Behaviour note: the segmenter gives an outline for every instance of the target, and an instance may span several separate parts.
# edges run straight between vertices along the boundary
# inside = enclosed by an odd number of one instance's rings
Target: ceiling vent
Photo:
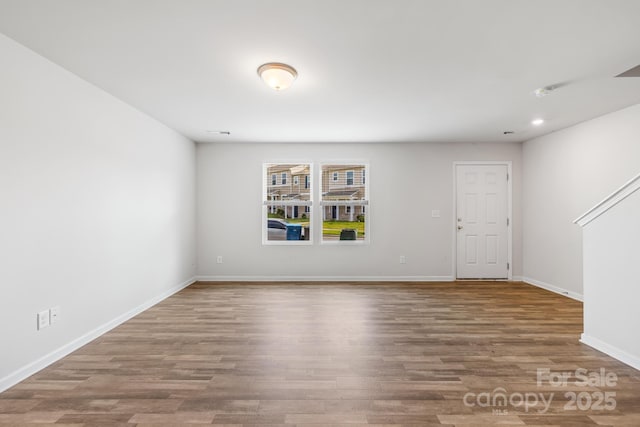
[[[617,77],[640,77],[640,65],[638,65],[616,76]]]

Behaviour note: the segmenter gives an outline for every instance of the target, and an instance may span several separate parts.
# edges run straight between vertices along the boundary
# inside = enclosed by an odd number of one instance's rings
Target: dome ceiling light
[[[285,90],[291,86],[297,77],[297,71],[292,67],[286,64],[280,63],[272,62],[261,65],[257,70],[258,74],[266,84],[277,91]]]

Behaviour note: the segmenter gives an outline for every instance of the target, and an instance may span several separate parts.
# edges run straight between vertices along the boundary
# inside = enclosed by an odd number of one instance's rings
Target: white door
[[[457,252],[457,278],[476,279],[503,279],[508,278],[508,187],[508,172],[507,165],[467,165],[457,164],[456,169],[456,214]]]

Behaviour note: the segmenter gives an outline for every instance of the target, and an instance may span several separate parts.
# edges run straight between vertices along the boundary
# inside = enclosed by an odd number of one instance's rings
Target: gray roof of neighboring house
[[[308,198],[309,197],[309,193],[290,193],[284,192],[283,194],[283,190],[277,189],[275,190],[270,190],[268,193],[269,196],[279,195],[283,197],[286,197],[292,199]]]
[[[351,196],[355,195],[359,191],[355,190],[340,190],[338,191],[330,191],[326,193],[322,194],[324,198],[329,198],[340,197]]]

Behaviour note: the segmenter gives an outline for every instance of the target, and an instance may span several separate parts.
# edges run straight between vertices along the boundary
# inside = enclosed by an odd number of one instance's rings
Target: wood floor
[[[461,282],[453,283],[354,283],[194,284],[0,395],[0,425],[110,425],[166,426],[202,423],[232,426],[320,426],[341,425],[416,426],[549,425],[570,426],[607,425],[640,426],[640,372],[578,342],[582,327],[582,304],[522,283],[492,282]],[[600,373],[601,368],[618,375],[615,387],[581,385],[573,374],[566,385],[553,386],[547,379],[537,385],[537,369],[548,369],[552,375],[579,369]],[[609,408],[595,406],[606,391]],[[569,392],[575,392],[577,401],[572,409]],[[547,409],[539,396],[551,401]]]

